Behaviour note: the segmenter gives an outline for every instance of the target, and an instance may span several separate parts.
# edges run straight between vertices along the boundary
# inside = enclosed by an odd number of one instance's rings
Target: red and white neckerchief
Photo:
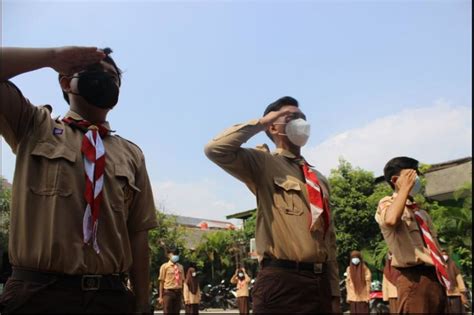
[[[177,264],[174,264],[174,274],[176,287],[177,286],[179,287],[181,285],[181,281],[180,272],[179,268]]]
[[[316,174],[310,167],[307,162],[302,163],[302,167],[306,182],[306,186],[308,193],[310,205],[309,222],[309,228],[311,232],[315,226],[317,220],[322,213],[324,220],[324,235],[328,229],[330,225],[330,209],[328,200],[324,197],[322,188]]]
[[[70,118],[65,118],[62,120],[71,126],[82,130],[84,134],[82,141],[81,150],[83,157],[86,183],[84,195],[86,202],[86,207],[83,219],[83,241],[87,244],[91,243],[96,253],[100,253],[100,249],[98,244],[97,235],[101,202],[104,183],[104,178],[106,158],[106,154],[102,139],[109,134],[109,130],[101,125],[95,125],[85,120],[76,121]]]
[[[243,280],[242,281],[239,277],[237,284],[237,289],[239,289],[239,290],[243,288],[245,283],[246,283],[245,279]]]
[[[438,279],[442,285],[449,289],[450,286],[450,280],[448,275],[446,263],[444,261],[436,245],[431,233],[428,225],[421,211],[416,211],[419,209],[418,204],[414,203],[406,206],[414,211],[415,218],[421,230],[423,239],[426,245],[430,252],[431,257],[435,267]]]

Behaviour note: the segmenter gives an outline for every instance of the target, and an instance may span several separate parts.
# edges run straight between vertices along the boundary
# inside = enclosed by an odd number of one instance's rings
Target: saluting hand
[[[51,61],[51,67],[59,73],[67,75],[75,73],[83,69],[89,65],[99,62],[106,57],[105,53],[96,47],[87,47],[69,46],[64,47],[54,48]]]
[[[264,117],[260,118],[259,122],[266,127],[268,127],[274,123],[278,118],[286,116],[292,113],[293,112],[289,109],[281,109],[278,111],[274,111],[270,112],[266,115]]]
[[[407,192],[410,192],[414,185],[416,180],[417,174],[415,170],[409,169],[411,170],[402,170],[402,171],[398,179],[395,184],[399,191],[404,190]]]

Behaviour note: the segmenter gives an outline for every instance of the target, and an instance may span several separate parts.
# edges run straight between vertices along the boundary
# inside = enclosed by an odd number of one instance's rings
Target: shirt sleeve
[[[378,224],[383,227],[387,227],[386,222],[385,224],[386,215],[387,211],[393,202],[392,197],[388,196],[387,196],[383,198],[379,201],[379,202],[375,216],[375,219]]]
[[[465,292],[467,291],[466,288],[465,284],[463,280],[463,278],[461,274],[457,274],[456,279],[456,283],[458,288],[460,292]]]
[[[265,164],[265,157],[269,155],[266,151],[242,148],[241,146],[256,134],[264,130],[264,127],[258,123],[257,119],[244,124],[236,125],[226,130],[208,143],[205,148],[205,153],[209,159],[233,176],[245,183],[249,187],[251,191],[255,193],[256,189],[255,183],[257,178]]]
[[[382,286],[383,299],[384,301],[388,301],[389,299],[387,279],[385,276],[386,275],[383,275]]]
[[[237,282],[237,276],[235,275],[231,278],[230,282],[233,284],[236,284]]]
[[[160,268],[159,276],[158,280],[160,281],[164,281],[165,279],[165,267],[167,266],[163,265]]]
[[[136,232],[149,230],[157,226],[156,211],[154,203],[152,188],[149,179],[143,155],[141,158],[141,163],[135,175],[135,184],[140,191],[136,192],[130,207],[128,221],[127,223],[129,232]]]
[[[50,113],[49,112],[44,115],[39,114],[39,108],[31,104],[28,99],[26,99],[18,88],[11,81],[0,82],[0,135],[4,137],[14,153],[16,153],[18,145],[25,136],[33,129],[36,124],[36,120],[43,118],[50,117]]]
[[[366,280],[367,296],[370,296],[371,286],[371,273],[368,267],[366,265],[365,271],[366,269],[365,276]]]
[[[350,272],[349,266],[346,270],[345,285],[346,283],[346,301],[349,302],[349,296],[352,295],[352,286]]]

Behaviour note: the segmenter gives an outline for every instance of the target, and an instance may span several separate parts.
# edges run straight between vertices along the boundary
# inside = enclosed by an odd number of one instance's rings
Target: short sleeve
[[[386,226],[385,221],[386,213],[389,208],[393,202],[393,200],[391,196],[386,196],[379,201],[375,217],[376,222],[381,226]]]
[[[139,190],[135,195],[129,210],[128,227],[129,232],[136,232],[149,230],[157,226],[156,211],[154,203],[153,194],[146,168],[143,156],[142,155],[141,163],[135,175],[135,184]]]

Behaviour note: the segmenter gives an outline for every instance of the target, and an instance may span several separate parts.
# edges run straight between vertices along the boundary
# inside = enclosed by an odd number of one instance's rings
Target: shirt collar
[[[305,163],[309,165],[310,167],[314,167],[311,164],[306,161],[304,157],[301,156],[300,158],[296,157],[294,154],[289,151],[282,148],[277,148],[274,152],[275,155],[280,155],[292,160],[300,164],[304,164]]]
[[[70,110],[65,114],[65,118],[71,118],[74,120],[80,121],[85,119],[77,113],[71,110]],[[115,132],[115,131],[111,129],[109,122],[106,121],[102,123],[102,126],[106,128],[109,132]]]

